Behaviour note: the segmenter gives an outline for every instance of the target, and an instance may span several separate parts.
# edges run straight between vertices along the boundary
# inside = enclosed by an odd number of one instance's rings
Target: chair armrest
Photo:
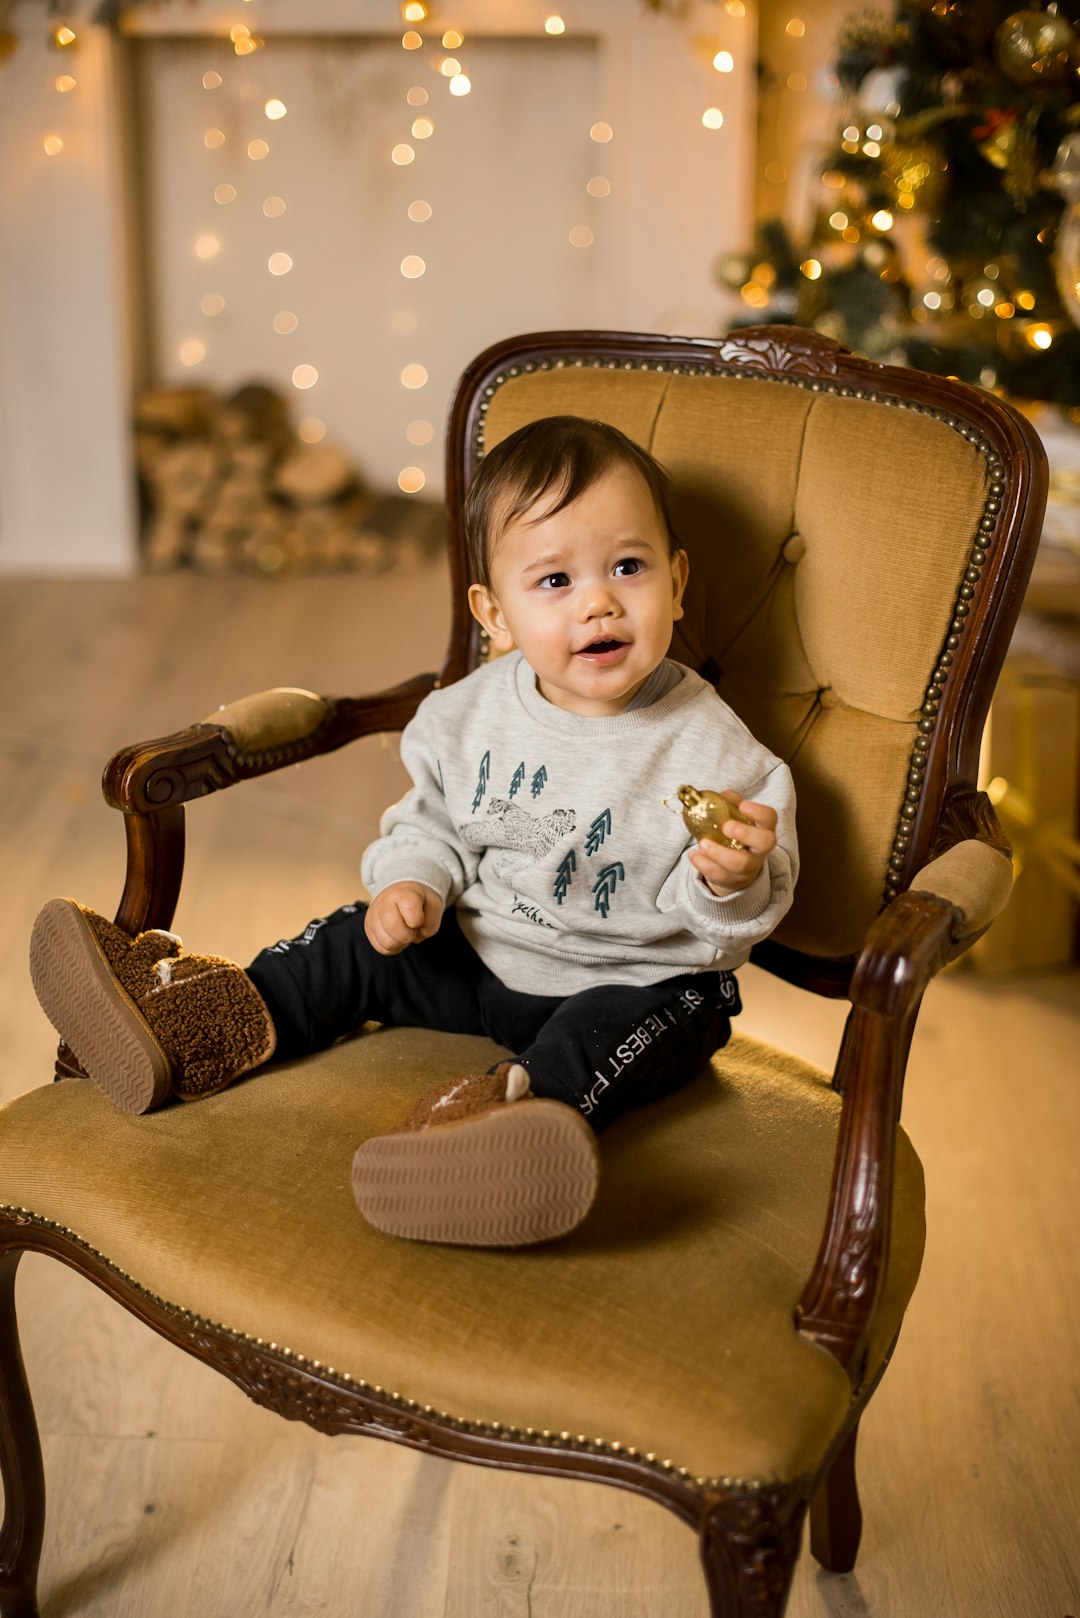
[[[437,682],[435,675],[424,675],[368,698],[327,698],[294,688],[280,688],[238,700],[196,725],[166,737],[125,747],[112,756],[103,775],[103,791],[108,804],[129,814],[148,814],[174,807],[232,785],[332,751],[365,734],[402,729]]]
[[[969,787],[958,791],[949,799],[942,817],[942,834],[932,857],[910,880],[909,891],[931,894],[951,905],[961,914],[962,926],[954,940],[953,956],[961,953],[986,930],[1008,901],[1013,881],[1013,866],[1008,842],[988,796]]]
[[[872,924],[851,981],[851,1006],[833,1082],[843,1097],[829,1206],[815,1267],[796,1308],[797,1329],[825,1347],[844,1364],[856,1386],[861,1376],[870,1326],[884,1282],[889,1250],[896,1137],[906,1060],[920,1001],[931,978],[956,952],[968,926],[959,908],[933,893],[908,890],[896,897]]]

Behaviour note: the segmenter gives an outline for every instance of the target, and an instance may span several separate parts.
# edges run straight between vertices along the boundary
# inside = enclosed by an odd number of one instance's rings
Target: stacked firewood
[[[161,572],[181,565],[216,574],[244,571],[269,574],[335,570],[381,570],[400,558],[406,549],[425,554],[439,549],[444,534],[441,506],[414,496],[373,494],[343,451],[330,443],[305,444],[292,429],[285,399],[270,387],[249,383],[224,399],[201,389],[160,389],[143,394],[136,404],[136,449],[143,513],[143,560],[148,571]]]

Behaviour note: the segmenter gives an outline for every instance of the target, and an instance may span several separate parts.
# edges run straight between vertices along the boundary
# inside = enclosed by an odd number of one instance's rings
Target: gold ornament
[[[995,34],[994,47],[999,66],[1015,82],[1022,85],[1055,80],[1063,76],[1068,69],[1070,51],[1077,39],[1072,25],[1053,10],[1047,11],[1024,10],[1014,13],[1002,23]]]
[[[901,208],[918,210],[925,213],[934,213],[942,199],[945,189],[947,163],[940,151],[928,143],[909,144],[896,141],[882,147],[882,161],[885,173],[895,189],[897,202]]]
[[[1060,220],[1056,236],[1053,260],[1057,287],[1064,309],[1073,323],[1080,327],[1080,202],[1074,201],[1067,206]]]
[[[1080,133],[1070,133],[1063,138],[1057,150],[1049,175],[1051,182],[1064,198],[1071,202],[1080,201]]]
[[[682,818],[689,833],[697,839],[707,838],[729,848],[742,849],[745,845],[724,835],[722,829],[724,822],[733,820],[748,825],[754,824],[732,802],[721,794],[707,789],[699,791],[692,786],[683,784],[675,795],[682,806]]]

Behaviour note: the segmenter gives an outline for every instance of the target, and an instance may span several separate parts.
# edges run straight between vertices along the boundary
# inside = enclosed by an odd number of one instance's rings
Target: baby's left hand
[[[731,849],[709,839],[701,839],[687,856],[714,896],[725,897],[750,887],[760,873],[768,855],[776,847],[777,814],[771,807],[748,800],[740,801],[738,794],[731,790],[721,793],[753,823],[747,826],[733,819],[724,823],[721,829],[724,834],[743,845],[740,849]]]

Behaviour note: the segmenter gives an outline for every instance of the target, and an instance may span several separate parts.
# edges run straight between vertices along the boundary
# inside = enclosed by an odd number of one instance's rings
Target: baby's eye
[[[570,583],[569,576],[564,572],[554,572],[538,580],[538,587],[542,589],[557,589],[567,587]]]
[[[643,570],[645,563],[639,558],[624,558],[616,565],[614,571],[617,576],[632,576]]]

